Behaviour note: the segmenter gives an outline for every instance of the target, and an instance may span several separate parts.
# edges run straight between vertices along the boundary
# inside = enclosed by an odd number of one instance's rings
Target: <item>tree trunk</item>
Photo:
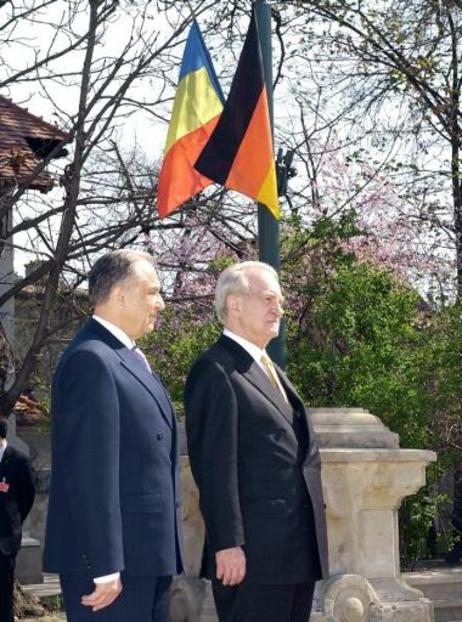
[[[74,227],[77,209],[77,202],[80,190],[81,172],[86,141],[85,123],[86,119],[91,67],[97,35],[98,24],[98,6],[99,0],[89,0],[90,8],[88,38],[81,83],[78,116],[75,135],[75,149],[73,161],[68,167],[65,181],[66,195],[61,226],[55,252],[55,259],[46,284],[40,314],[32,344],[27,352],[22,365],[11,388],[0,396],[0,411],[9,413],[23,389],[35,367],[36,358],[39,354],[48,335],[49,317],[55,302],[61,272],[67,257]]]

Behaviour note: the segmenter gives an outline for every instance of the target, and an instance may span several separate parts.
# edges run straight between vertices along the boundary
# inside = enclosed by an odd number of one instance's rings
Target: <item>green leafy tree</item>
[[[406,219],[410,228],[417,223],[427,228],[428,234],[441,249],[450,245],[455,251],[458,296],[462,294],[462,193],[460,163],[461,159],[461,115],[462,55],[461,50],[462,4],[453,0],[295,0],[284,3],[287,13],[294,9],[296,17],[291,16],[295,41],[286,55],[286,72],[299,76],[292,89],[300,104],[306,127],[322,125],[342,138],[345,154],[352,164],[370,162],[372,178],[381,172],[395,181],[403,200],[401,217]],[[280,6],[281,20],[289,19]],[[389,198],[382,197],[385,206]]]
[[[351,235],[355,220],[345,218],[336,224],[326,219],[319,226],[287,236],[288,253],[284,269],[290,300],[288,307],[289,374],[296,382],[307,403],[313,406],[356,406],[368,409],[399,435],[403,447],[433,449],[438,452],[438,463],[428,469],[428,485],[424,490],[404,503],[401,512],[402,558],[409,567],[418,557],[443,553],[452,543],[450,527],[431,547],[427,537],[437,514],[448,513],[445,495],[438,494],[438,482],[442,474],[459,459],[462,440],[462,316],[460,304],[437,312],[430,309],[413,289],[397,280],[395,275],[364,262],[358,262],[344,242]]]
[[[410,565],[417,557],[444,551],[450,544],[449,537],[441,539],[436,550],[430,550],[426,537],[437,513],[444,510],[444,497],[438,494],[436,486],[441,475],[454,462],[461,445],[462,330],[461,309],[456,306],[436,313],[426,305],[416,292],[390,272],[356,259],[350,248],[350,240],[363,232],[357,228],[354,213],[346,213],[339,219],[322,218],[311,227],[303,227],[297,219],[287,223],[282,244],[284,253],[282,280],[286,297],[286,317],[288,333],[288,373],[309,406],[360,406],[380,417],[388,427],[399,434],[403,447],[435,449],[439,454],[438,463],[428,470],[428,486],[416,496],[406,501],[401,512],[402,555],[405,564]],[[153,364],[161,373],[172,393],[177,409],[181,413],[184,382],[192,362],[218,335],[219,327],[213,317],[212,296],[216,274],[232,260],[232,256],[224,252],[206,268],[181,290],[183,300],[170,306],[157,330],[148,337],[145,344]],[[192,294],[199,289],[202,296],[191,302]]]
[[[184,387],[188,372],[194,361],[204,349],[216,339],[219,333],[219,326],[213,319],[210,307],[205,314],[203,308],[198,309],[196,305],[181,305],[171,306],[165,310],[159,323],[155,330],[144,339],[143,346],[154,369],[158,370],[169,389],[177,414],[181,417],[183,413],[183,397]]]

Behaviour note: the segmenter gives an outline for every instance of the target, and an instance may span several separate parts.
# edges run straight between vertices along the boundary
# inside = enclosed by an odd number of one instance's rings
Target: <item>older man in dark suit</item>
[[[258,262],[245,262],[228,268],[222,273],[217,284],[215,305],[218,318],[224,325],[223,335],[193,366],[186,385],[186,420],[191,468],[200,492],[200,505],[205,522],[208,553],[208,572],[212,579],[216,607],[221,622],[306,622],[310,614],[315,580],[328,575],[326,527],[320,473],[320,458],[310,419],[298,394],[283,372],[272,363],[265,351],[266,346],[279,332],[283,300],[276,272],[268,265]]]
[[[153,329],[157,316],[164,308],[158,277],[149,254],[123,250],[107,254],[96,262],[89,276],[89,294],[94,307],[94,315],[77,335],[64,353],[54,376],[52,395],[52,475],[44,561],[45,570],[60,573],[65,607],[69,622],[167,622],[169,615],[169,588],[172,576],[182,570],[179,528],[180,516],[177,437],[175,417],[169,396],[164,386],[134,341]]]
[[[13,588],[15,560],[21,544],[22,526],[33,504],[35,493],[35,489],[31,472],[26,456],[9,445],[6,440],[8,427],[6,420],[0,418],[0,622],[13,622]]]

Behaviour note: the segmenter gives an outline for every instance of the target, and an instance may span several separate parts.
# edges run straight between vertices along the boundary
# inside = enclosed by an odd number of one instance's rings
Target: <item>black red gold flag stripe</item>
[[[210,179],[230,189],[236,190],[264,204],[277,219],[280,215],[278,200],[275,164],[272,141],[272,135],[261,50],[259,41],[257,20],[253,11],[248,31],[238,65],[225,106],[216,126],[195,164],[196,170]]]

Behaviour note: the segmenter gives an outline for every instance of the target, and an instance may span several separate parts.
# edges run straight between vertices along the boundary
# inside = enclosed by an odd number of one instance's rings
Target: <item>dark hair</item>
[[[139,261],[147,261],[153,264],[153,260],[152,256],[144,252],[123,249],[108,253],[98,259],[93,266],[89,275],[89,294],[90,302],[95,305],[106,301],[115,285],[133,276],[133,265]]]
[[[0,417],[0,437],[1,439],[5,439],[7,435],[8,428],[8,424],[6,419],[2,417]]]

